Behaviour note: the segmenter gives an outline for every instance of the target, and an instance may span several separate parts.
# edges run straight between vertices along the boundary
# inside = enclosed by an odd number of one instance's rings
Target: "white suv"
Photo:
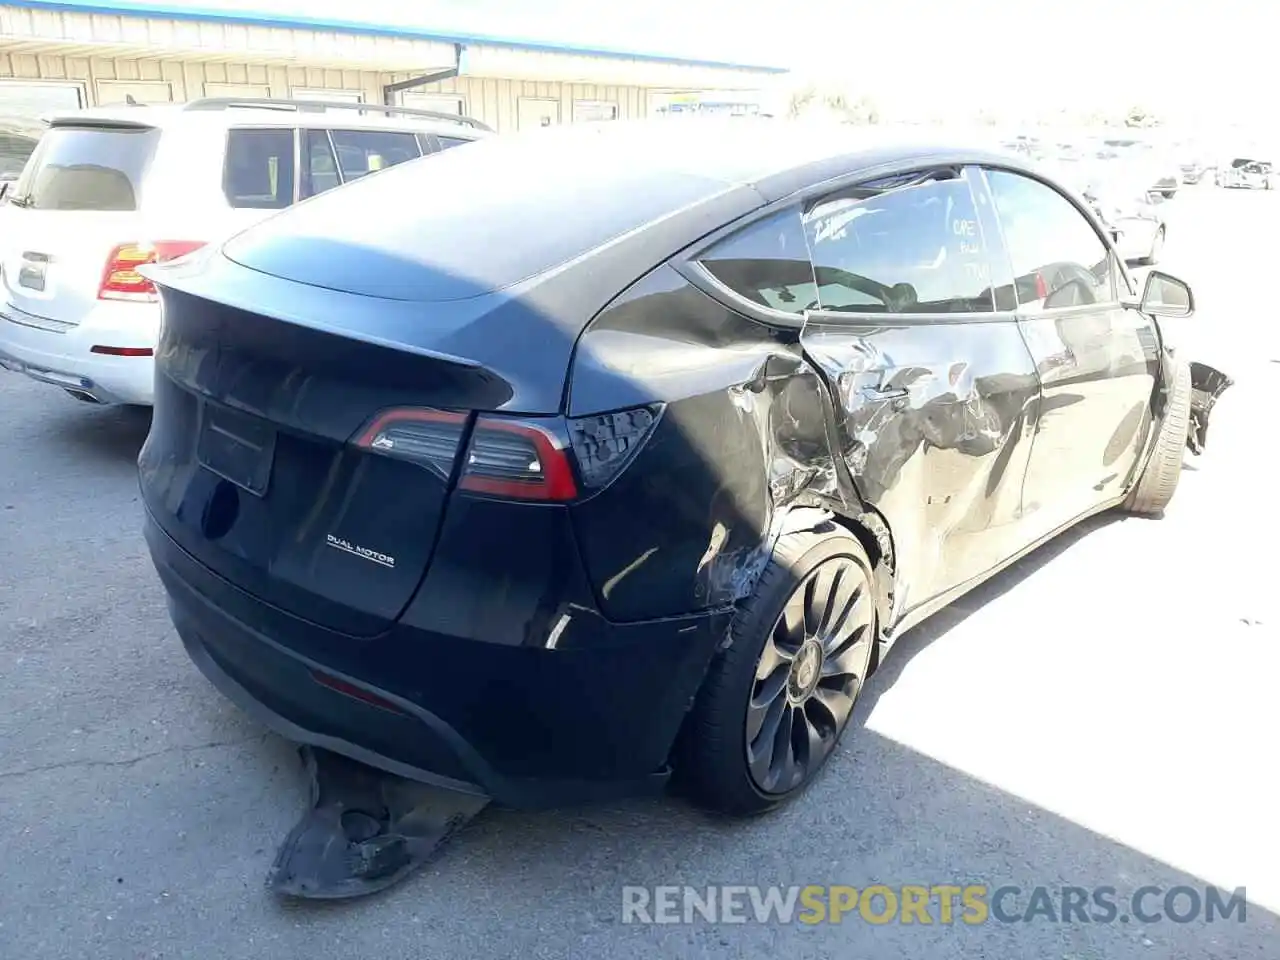
[[[177,106],[128,106],[94,109],[53,117],[17,181],[4,185],[0,209],[0,365],[62,388],[83,401],[150,405],[153,394],[153,353],[158,334],[159,308],[153,286],[136,270],[141,265],[175,258],[226,238],[278,210],[368,173],[492,134],[490,128],[470,118],[422,110],[320,101],[204,99]]]

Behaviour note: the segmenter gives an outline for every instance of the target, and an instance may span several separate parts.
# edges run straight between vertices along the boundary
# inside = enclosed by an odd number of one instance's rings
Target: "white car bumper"
[[[101,303],[80,325],[70,326],[34,317],[0,300],[0,366],[103,403],[151,405],[154,392],[154,357],[149,353],[144,356],[121,356],[93,352],[93,348],[154,350],[158,334],[160,312],[157,304]]]

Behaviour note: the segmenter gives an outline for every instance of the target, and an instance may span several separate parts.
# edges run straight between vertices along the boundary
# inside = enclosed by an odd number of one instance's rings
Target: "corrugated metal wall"
[[[411,75],[293,66],[149,59],[93,58],[0,52],[0,80],[8,79],[76,82],[83,91],[87,106],[123,101],[127,93],[141,102],[171,100],[178,102],[208,95],[263,95],[286,98],[305,90],[306,95],[322,95],[324,91],[361,93],[366,103],[381,102],[383,84],[406,79]],[[559,123],[573,122],[576,102],[615,105],[619,119],[644,117],[647,112],[647,91],[639,87],[474,78],[458,78],[411,90],[404,102],[411,103],[417,94],[459,96],[463,111],[504,132],[517,130],[521,99],[548,100],[558,103]]]
[[[215,63],[146,59],[119,59],[7,54],[0,50],[0,78],[76,81],[83,85],[89,106],[111,101],[115,81],[168,82],[172,99],[178,102],[206,95],[205,83],[245,85],[265,87],[270,96],[288,98],[294,89],[320,90],[327,89],[361,92],[369,102],[380,102],[384,75],[374,72],[345,71],[289,66],[271,66],[256,64]]]
[[[527,81],[462,77],[428,85],[408,92],[404,102],[411,103],[415,95],[450,95],[462,98],[462,111],[504,132],[515,131],[518,127],[520,102],[522,98],[557,101],[559,107],[559,122],[568,123],[573,121],[575,102],[616,104],[618,119],[643,118],[647,112],[647,90],[638,87],[610,86],[590,84]],[[407,74],[389,75],[389,82],[407,79]]]

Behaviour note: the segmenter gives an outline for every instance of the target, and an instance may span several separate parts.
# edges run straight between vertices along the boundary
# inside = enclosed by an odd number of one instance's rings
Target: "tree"
[[[787,114],[793,119],[803,115],[811,110],[818,96],[818,92],[814,84],[807,84],[791,93],[788,102]]]
[[[810,116],[824,113],[842,123],[857,124],[878,124],[881,118],[879,110],[873,99],[865,94],[855,97],[841,89],[821,88],[811,83],[794,90],[789,96],[787,112],[790,117]]]

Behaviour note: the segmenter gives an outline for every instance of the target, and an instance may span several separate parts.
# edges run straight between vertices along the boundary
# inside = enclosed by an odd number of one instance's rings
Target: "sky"
[[[969,109],[977,102],[999,112],[1055,109],[1060,106],[1142,106],[1198,123],[1270,112],[1269,104],[1280,90],[1279,55],[1273,50],[1275,13],[1264,0],[1058,0],[898,0],[862,4],[849,0],[522,0],[308,0],[196,0],[200,9],[249,10],[416,27],[650,52],[697,59],[789,66],[794,84],[808,79],[872,96],[887,113]]]

